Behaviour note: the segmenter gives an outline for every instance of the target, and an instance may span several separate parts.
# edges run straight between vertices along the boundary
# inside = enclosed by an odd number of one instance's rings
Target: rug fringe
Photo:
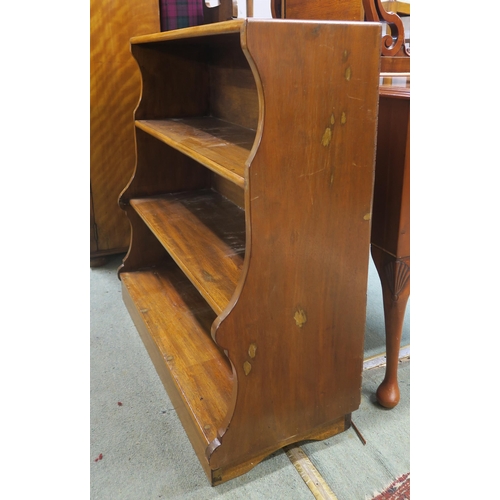
[[[380,492],[374,492],[372,497],[365,496],[365,500],[410,500],[410,471],[409,473],[404,474],[395,480]]]

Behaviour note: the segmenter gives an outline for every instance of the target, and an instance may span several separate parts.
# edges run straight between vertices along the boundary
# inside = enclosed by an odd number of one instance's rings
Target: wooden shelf
[[[237,19],[210,24],[190,27],[158,33],[143,35],[132,37],[130,41],[132,45],[136,44],[140,44],[179,40],[189,40],[197,37],[221,35],[222,34],[239,34],[246,21],[240,18],[241,19]]]
[[[217,118],[207,116],[203,117],[162,120],[136,120],[136,126],[146,132],[190,157],[241,187],[244,187],[244,177],[245,163],[248,158],[255,139],[255,130],[248,129]]]
[[[362,369],[377,114],[381,27],[375,23],[361,23],[244,19],[133,38],[131,49],[141,70],[143,92],[135,116],[137,162],[134,173],[118,200],[132,224],[131,244],[120,271],[124,300],[211,485],[217,485],[246,472],[274,451],[300,440],[325,439],[349,428],[350,414],[359,407]]]
[[[245,248],[245,218],[244,211],[214,191],[209,190],[171,194],[131,200],[131,205],[140,216],[217,314],[221,313],[227,305],[235,290],[242,270]]]
[[[220,351],[210,337],[210,327],[216,316],[176,265],[172,262],[171,265],[155,269],[122,273],[121,277],[124,300],[131,315],[134,320],[149,353],[175,406],[180,397],[187,409],[199,436],[207,446],[216,438],[217,427],[226,415],[233,387],[232,372],[228,360]],[[177,391],[173,394],[172,387]]]

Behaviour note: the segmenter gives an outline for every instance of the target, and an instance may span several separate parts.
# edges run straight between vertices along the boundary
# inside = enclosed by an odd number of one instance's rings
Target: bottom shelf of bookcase
[[[212,340],[209,330],[216,315],[173,262],[158,268],[121,273],[123,299],[147,350],[199,458],[205,458],[206,447],[216,438],[218,427],[226,417],[233,390],[233,376],[229,360]]]
[[[230,410],[235,382],[229,360],[214,342],[210,334],[211,326],[217,316],[173,261],[158,267],[121,273],[123,299],[189,439],[211,484],[216,485],[245,473],[279,448],[298,441],[324,439],[344,431],[350,426],[350,414],[344,416],[303,433],[275,443],[221,467],[213,469],[207,458],[207,448],[211,449],[217,436],[217,430],[226,420],[227,414]]]

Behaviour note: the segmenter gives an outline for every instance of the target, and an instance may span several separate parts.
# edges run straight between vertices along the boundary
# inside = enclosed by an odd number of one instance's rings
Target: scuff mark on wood
[[[203,270],[202,272],[204,280],[208,282],[214,282],[215,280],[213,276],[209,273],[207,271]]]
[[[295,313],[294,315],[294,319],[296,323],[296,324],[300,329],[307,321],[307,317],[305,312],[303,309],[298,309]]]
[[[321,142],[322,145],[326,147],[330,144],[332,136],[332,132],[330,128],[331,127],[327,127],[324,132]]]
[[[323,168],[314,172],[306,173],[299,175],[299,178],[306,177],[306,176],[309,177],[317,174],[325,170],[325,168]]]
[[[251,343],[248,350],[248,354],[250,357],[251,358],[255,358],[256,354],[257,347],[255,343]]]
[[[252,368],[252,364],[247,361],[245,361],[243,367],[245,375],[248,375],[250,372]]]

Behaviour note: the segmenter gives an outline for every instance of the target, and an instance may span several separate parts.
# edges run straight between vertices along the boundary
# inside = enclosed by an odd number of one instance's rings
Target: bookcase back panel
[[[121,197],[122,204],[132,198],[150,196],[158,194],[210,187],[210,172],[194,160],[188,157],[171,147],[141,130],[136,128],[137,165],[134,175]]]
[[[209,112],[209,74],[206,62],[207,56],[207,48],[199,44],[191,44],[181,45],[175,42],[168,44],[159,43],[151,45],[132,45],[132,52],[140,66],[143,86],[141,99],[135,114],[135,119],[160,119],[189,116],[203,116]]]
[[[253,129],[257,129],[259,107],[257,90],[254,77],[247,60],[240,46],[233,44],[226,46],[221,44],[211,51],[210,68],[210,111],[212,115],[241,126]]]
[[[180,40],[148,45],[132,45],[132,51],[140,65],[143,82],[142,98],[135,115],[138,120],[171,118],[193,116],[213,116],[247,128],[256,129],[258,121],[258,96],[253,74],[239,43],[239,34],[229,34],[217,36],[196,38],[188,41]]]
[[[231,201],[239,207],[244,209],[245,205],[244,198],[244,189],[236,185],[232,182],[212,172],[211,185],[212,189],[213,189]]]

